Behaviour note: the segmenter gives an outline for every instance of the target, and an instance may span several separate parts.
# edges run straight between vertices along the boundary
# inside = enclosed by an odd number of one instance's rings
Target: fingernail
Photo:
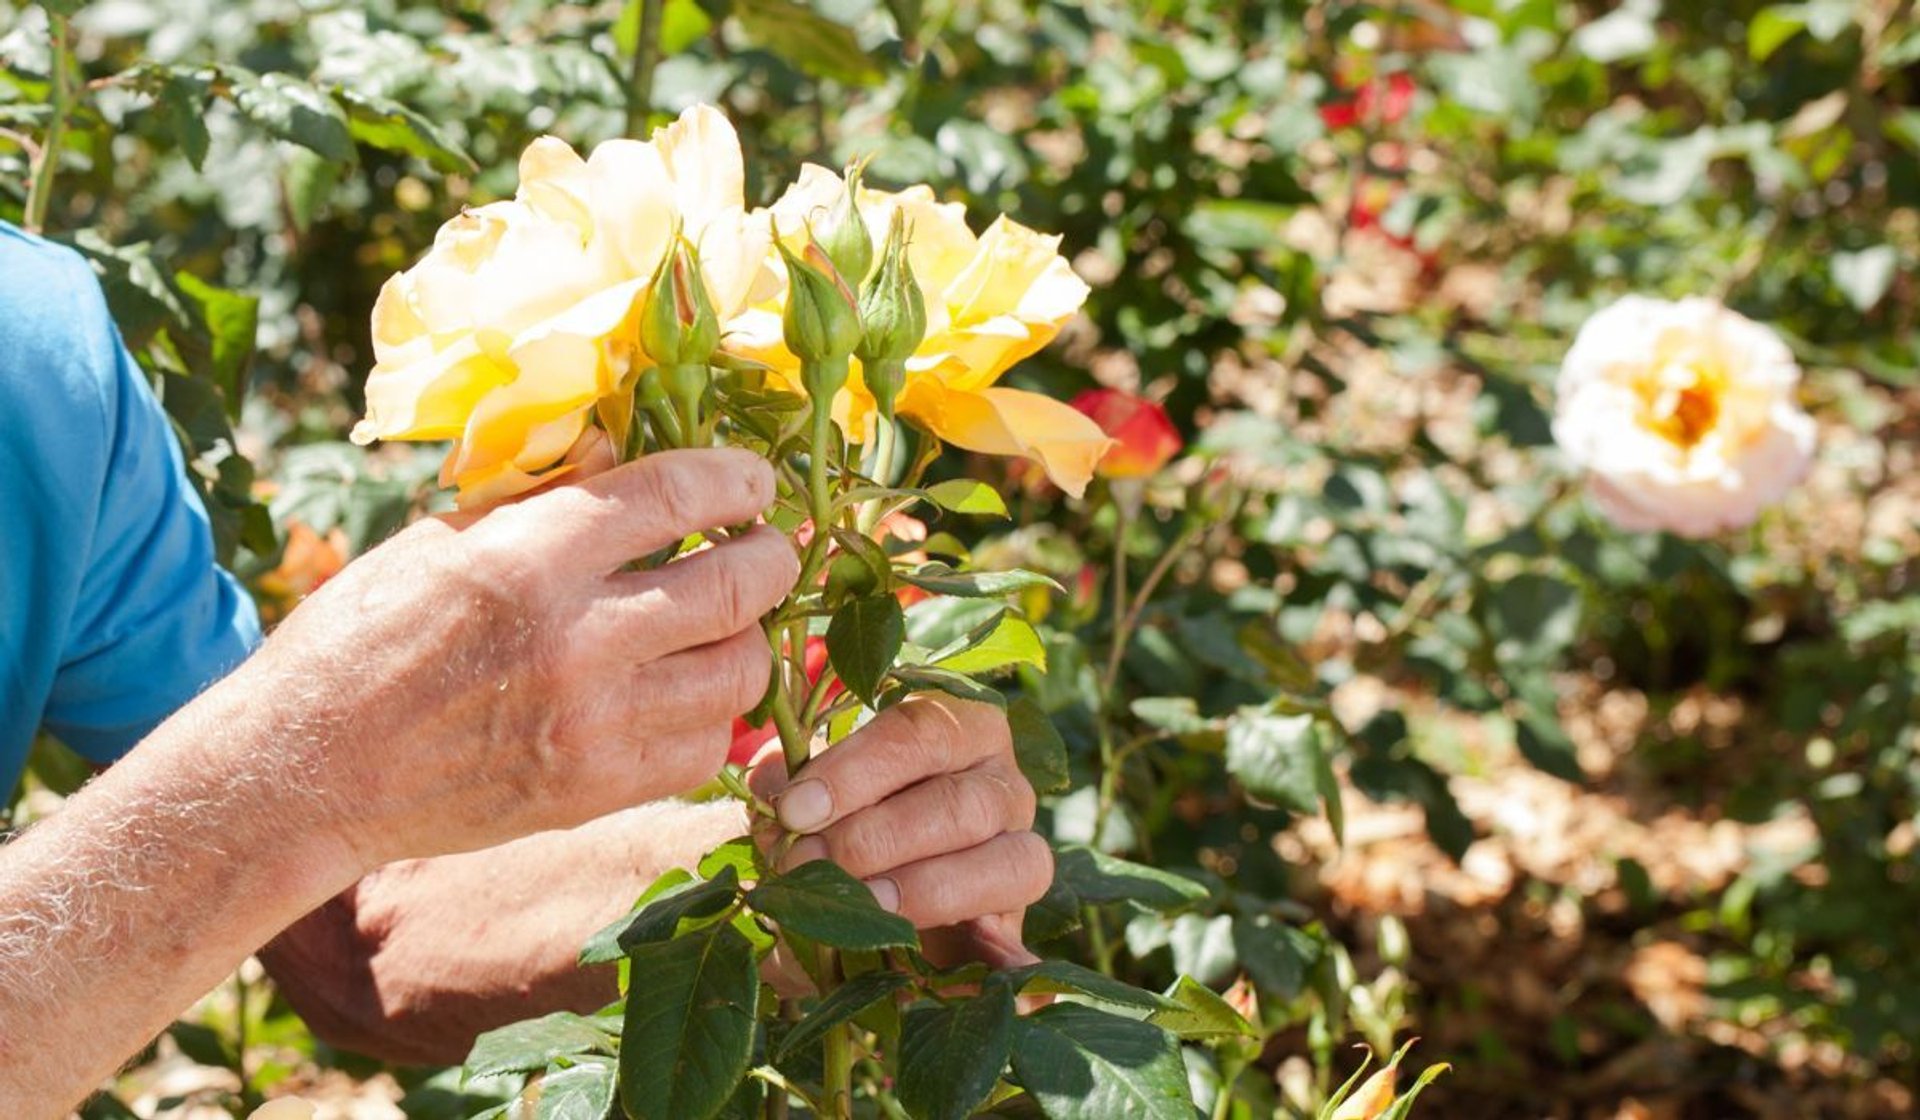
[[[783,861],[783,870],[790,870],[803,864],[828,858],[827,842],[818,837],[804,837],[792,845]]]
[[[807,832],[826,822],[832,812],[831,790],[819,779],[799,781],[779,797],[776,807],[781,823],[792,832]]]
[[[900,906],[900,893],[897,883],[890,878],[879,878],[865,881],[880,907],[892,913],[898,913]]]

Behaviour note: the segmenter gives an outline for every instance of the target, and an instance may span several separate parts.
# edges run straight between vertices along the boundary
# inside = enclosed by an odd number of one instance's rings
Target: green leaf
[[[1542,675],[1519,678],[1514,684],[1518,714],[1516,729],[1517,746],[1525,758],[1544,773],[1578,785],[1586,780],[1578,761],[1576,747],[1562,726],[1557,711],[1557,698],[1551,682]]]
[[[902,687],[902,695],[920,691],[939,691],[960,699],[989,704],[1004,708],[1007,700],[999,691],[963,674],[936,667],[906,666],[894,669],[892,676]]]
[[[1892,245],[1879,245],[1855,252],[1836,252],[1832,254],[1830,266],[1835,284],[1857,312],[1865,313],[1881,302],[1890,287],[1897,268],[1897,253]]]
[[[1573,643],[1582,614],[1578,589],[1564,579],[1542,573],[1525,572],[1496,586],[1481,602],[1485,608],[1487,629],[1495,642],[1495,654],[1504,664],[1537,665],[1555,657]]]
[[[301,147],[289,153],[282,170],[283,187],[289,214],[297,232],[306,234],[331,198],[340,181],[344,165]]]
[[[472,173],[478,169],[474,161],[432,122],[401,103],[344,86],[335,86],[332,94],[346,111],[349,132],[353,140],[380,150],[418,157],[443,173]]]
[[[822,1000],[782,1038],[774,1056],[783,1061],[788,1055],[805,1050],[823,1038],[830,1029],[852,1020],[870,1007],[910,986],[913,978],[903,973],[873,970],[847,980]]]
[[[1048,587],[1059,593],[1064,590],[1048,576],[1024,570],[958,572],[947,564],[935,561],[924,565],[914,571],[897,573],[899,579],[934,594],[971,598],[1000,597],[1035,587]]]
[[[806,938],[835,948],[857,950],[918,945],[913,923],[880,907],[867,886],[830,861],[816,859],[778,877],[764,881],[746,894],[754,910]]]
[[[904,614],[898,600],[889,593],[847,601],[834,613],[826,634],[828,656],[834,670],[852,693],[871,707],[876,705],[880,685],[898,654],[905,638]]]
[[[880,67],[861,47],[851,28],[828,19],[794,0],[735,0],[733,11],[748,38],[813,75],[853,84],[871,84],[883,76]]]
[[[1248,711],[1236,716],[1229,724],[1226,737],[1226,767],[1251,796],[1299,813],[1312,813],[1317,809],[1319,789],[1318,772],[1322,764],[1322,749],[1314,715],[1307,713],[1281,715],[1266,711]]]
[[[754,947],[730,925],[721,922],[690,936],[637,946],[632,956],[633,990],[628,1000],[620,1047],[620,1100],[632,1120],[709,1120],[726,1106],[746,1073],[753,1048],[760,983]]]
[[[627,954],[619,944],[619,938],[634,921],[634,915],[654,900],[670,891],[695,882],[695,876],[684,868],[670,868],[654,880],[635,903],[628,913],[605,926],[592,935],[580,951],[578,962],[581,966],[605,963],[623,959]]]
[[[591,1054],[612,1055],[615,1050],[613,1037],[589,1019],[570,1012],[556,1012],[540,1018],[517,1023],[481,1034],[475,1041],[464,1063],[464,1077],[472,1078],[543,1070],[556,1059]]]
[[[970,636],[961,650],[938,658],[933,665],[954,672],[972,674],[986,673],[1023,664],[1031,665],[1044,672],[1046,666],[1045,648],[1033,627],[1022,619],[1002,613],[991,626]]]
[[[224,395],[229,418],[237,421],[256,349],[259,301],[257,297],[216,287],[185,271],[175,272],[175,283],[196,307],[210,339],[209,365],[203,372],[209,376]]]
[[[1758,11],[1748,25],[1748,55],[1756,62],[1764,62],[1786,42],[1805,28],[1805,21],[1798,11],[1799,5],[1776,4]]]
[[[924,492],[927,498],[942,508],[953,512],[976,515],[1006,517],[1010,515],[1004,500],[996,490],[984,483],[970,479],[953,479],[927,487]]]
[[[1016,1023],[1012,1062],[1014,1075],[1050,1120],[1109,1120],[1121,1116],[1132,1120],[1193,1120],[1194,1108],[1183,1062],[1173,1038],[1157,1026],[1108,1014],[1085,1006],[1067,1003],[1050,1006]]]
[[[1289,1000],[1298,996],[1304,987],[1308,973],[1323,952],[1322,942],[1307,931],[1290,925],[1266,914],[1237,915],[1233,920],[1231,938],[1239,962],[1261,989]]]
[[[210,144],[210,136],[206,123],[206,114],[212,86],[212,71],[204,69],[169,68],[155,96],[154,107],[165,127],[175,138],[191,166],[197,171],[202,169]]]
[[[285,74],[274,73],[258,76],[237,68],[223,68],[222,73],[230,80],[232,101],[244,116],[276,137],[312,150],[326,158],[344,163],[354,160],[353,141],[345,115],[335,103],[315,87]]]
[[[613,1106],[617,1092],[617,1067],[612,1061],[589,1061],[558,1069],[550,1069],[541,1079],[535,1120],[605,1120]]]
[[[1224,722],[1199,715],[1197,701],[1188,697],[1142,697],[1131,701],[1128,708],[1136,718],[1156,729],[1181,737],[1218,731]]]
[[[899,1101],[909,1114],[923,1120],[964,1120],[986,1101],[1007,1064],[1016,1016],[1014,990],[1005,983],[988,982],[977,997],[951,1005],[914,1009],[905,1016],[900,1044]]]
[[[1183,876],[1144,864],[1134,863],[1085,846],[1075,845],[1057,849],[1055,879],[1073,890],[1082,902],[1095,904],[1125,900],[1153,910],[1173,910],[1205,900],[1209,893],[1205,886]]]
[[[1420,1093],[1440,1075],[1449,1071],[1452,1067],[1444,1062],[1425,1068],[1418,1076],[1410,1087],[1395,1098],[1394,1102],[1382,1116],[1380,1120],[1407,1120]]]
[[[696,867],[699,876],[711,879],[719,877],[726,869],[731,868],[741,880],[758,880],[765,873],[765,864],[757,844],[748,836],[735,838],[717,847],[702,857]]]
[[[1065,743],[1049,716],[1030,698],[1021,695],[1008,705],[1007,714],[1016,760],[1024,776],[1037,792],[1042,794],[1064,790],[1070,785],[1069,758]]]
[[[620,948],[631,956],[636,946],[671,939],[679,934],[682,921],[712,917],[733,905],[739,895],[739,880],[734,867],[726,866],[714,879],[690,881],[664,891],[635,913],[617,939]]]
[[[1150,1011],[1171,1010],[1175,1004],[1154,992],[1136,987],[1067,960],[1046,960],[999,974],[1012,989],[1023,994],[1074,994],[1119,1007]]]
[[[1218,994],[1188,976],[1180,976],[1166,996],[1178,1006],[1154,1011],[1147,1021],[1166,1030],[1187,1041],[1210,1042],[1234,1038],[1258,1038],[1260,1033],[1244,1017]]]

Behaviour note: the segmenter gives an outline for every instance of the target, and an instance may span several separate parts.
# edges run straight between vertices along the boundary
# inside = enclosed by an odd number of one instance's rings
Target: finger
[[[1031,787],[1017,771],[1006,773],[995,761],[957,774],[938,774],[794,843],[783,866],[789,868],[816,859],[829,858],[851,874],[863,878],[880,875],[907,864],[973,848],[1003,832],[1027,828],[1032,822],[1035,798]]]
[[[878,715],[870,723],[812,761],[780,797],[776,805],[782,824],[794,832],[815,832],[934,775],[965,770],[992,757],[1011,753],[1010,733],[1004,714],[992,706],[941,695],[914,696]]]
[[[1035,963],[1040,959],[1021,940],[1023,913],[1012,912],[987,916],[948,926],[921,930],[920,935],[923,956],[938,968],[951,968],[974,962],[982,963],[996,971],[1021,967]]]
[[[764,645],[755,622],[783,600],[798,578],[798,559],[783,533],[762,525],[742,535],[649,572],[618,573],[608,578],[609,594],[589,612],[589,638],[642,657],[719,641],[750,628]]]
[[[605,430],[590,426],[575,442],[562,461],[562,465],[573,468],[569,477],[577,482],[603,473],[616,465],[616,458],[611,440]]]
[[[866,882],[882,906],[908,918],[919,928],[946,926],[989,915],[1022,909],[1044,895],[1052,880],[1052,854],[1046,843],[1034,832],[1007,832],[971,849],[903,866]]]
[[[614,691],[621,701],[609,717],[623,726],[645,731],[698,727],[727,722],[753,707],[763,695],[771,666],[771,652],[760,630],[749,629],[713,643],[669,655],[638,668],[632,688]]]
[[[561,484],[483,517],[474,527],[503,548],[516,550],[535,549],[543,556],[560,557],[575,565],[604,572],[712,527],[754,520],[775,497],[772,468],[756,454],[738,449],[665,450],[585,479]]]

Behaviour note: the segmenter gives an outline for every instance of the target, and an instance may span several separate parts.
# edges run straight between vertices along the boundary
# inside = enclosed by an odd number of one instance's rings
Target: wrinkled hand
[[[800,781],[789,783],[778,749],[769,749],[750,775],[750,788],[775,806],[781,827],[798,836],[782,859],[785,868],[826,857],[867,883],[881,905],[912,920],[921,929],[923,952],[942,968],[977,960],[996,968],[1016,967],[1037,960],[1019,939],[1024,909],[1049,889],[1053,865],[1049,845],[1032,830],[1036,796],[1015,762],[1008,723],[999,709],[938,694],[922,694],[903,701],[809,762]],[[762,827],[762,844],[771,844],[780,828]]]
[[[770,654],[756,620],[790,591],[799,570],[793,549],[777,531],[765,527],[649,572],[626,571],[623,566],[702,529],[753,521],[774,498],[774,479],[768,464],[744,450],[670,451],[613,469],[602,442],[587,454],[572,479],[480,515],[458,515],[419,522],[357,560],[294,611],[244,672],[256,675],[250,686],[277,709],[319,817],[370,867],[397,859],[481,848],[534,832],[573,826],[621,808],[685,791],[711,778],[726,760],[730,719],[758,702],[770,673]]]

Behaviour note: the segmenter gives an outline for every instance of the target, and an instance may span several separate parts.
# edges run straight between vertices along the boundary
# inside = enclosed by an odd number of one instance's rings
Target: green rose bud
[[[860,188],[861,168],[857,165],[847,168],[844,192],[826,216],[814,236],[848,287],[856,292],[867,277],[873,261],[873,249],[870,231],[858,208],[857,197]]]
[[[639,341],[642,349],[658,366],[706,365],[719,343],[720,325],[701,276],[694,247],[677,233],[653,276],[640,320]]]
[[[789,292],[783,319],[783,337],[789,349],[805,364],[836,363],[843,367],[863,336],[856,299],[823,249],[814,241],[797,255],[781,243],[778,248],[785,262],[789,280]]]
[[[906,251],[908,234],[903,210],[895,209],[878,271],[861,297],[863,335],[856,353],[863,365],[863,376],[883,417],[893,416],[894,402],[905,378],[905,363],[921,345],[928,327],[924,296],[910,268]]]

